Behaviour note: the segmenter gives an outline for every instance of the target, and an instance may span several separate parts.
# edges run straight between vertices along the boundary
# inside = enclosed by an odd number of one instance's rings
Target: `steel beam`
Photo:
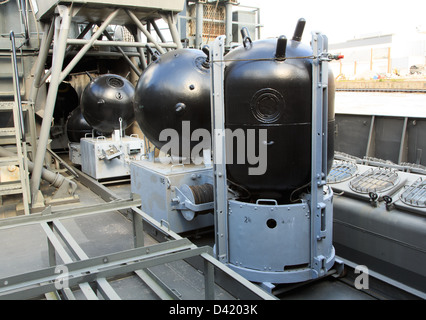
[[[179,33],[176,26],[175,16],[171,13],[167,13],[164,15],[162,15],[164,21],[165,20],[167,22],[172,38],[177,47],[177,49],[181,49],[182,47],[181,41],[180,40]],[[154,25],[155,30],[157,31],[157,30]]]
[[[126,54],[123,49],[119,46],[118,45],[114,45],[115,48],[119,51],[130,67],[138,76],[139,78],[141,75],[141,71],[137,68]],[[110,34],[109,34],[105,29],[103,33],[110,41],[115,42]]]
[[[228,250],[228,209],[226,169],[226,148],[225,125],[224,94],[224,74],[225,64],[223,59],[225,46],[224,44],[225,36],[220,36],[214,42],[210,51],[211,71],[211,102],[213,142],[213,150],[214,194],[215,238],[216,253],[218,260],[224,263],[229,263]]]
[[[92,45],[95,46],[110,46],[131,47],[142,48],[146,47],[147,44],[151,46],[156,44],[152,42],[142,42],[138,41],[134,42],[119,41],[113,40],[95,40]],[[91,40],[81,39],[68,39],[67,43],[74,46],[83,46],[89,43],[90,41]],[[159,46],[163,48],[177,48],[177,44],[169,42],[171,43],[158,43]]]
[[[56,264],[55,253],[58,253],[60,257],[65,264],[74,262],[68,254],[65,249],[61,244],[59,240],[53,232],[51,223],[41,223],[41,225],[48,238],[49,252],[49,259],[50,265],[55,266]],[[80,283],[79,286],[81,290],[87,299],[94,300],[98,300],[97,296],[92,289],[88,283]]]
[[[325,230],[322,229],[322,220],[324,220],[325,210],[326,206],[324,198],[324,192],[323,188],[326,184],[327,168],[327,144],[328,102],[328,65],[327,61],[322,59],[323,55],[328,49],[328,40],[326,36],[313,31],[311,41],[314,58],[312,64],[312,126],[311,137],[312,141],[311,146],[311,199],[310,203],[311,209],[310,257],[311,269],[318,273],[313,279],[321,275],[325,258],[317,253],[317,245],[326,235]]]
[[[74,293],[71,289],[78,285],[87,299],[98,299],[90,284],[96,281],[99,292],[107,299],[120,299],[107,280],[108,279],[133,272],[142,278],[153,290],[159,297],[169,299],[182,299],[147,269],[154,266],[195,257],[203,260],[205,283],[205,299],[214,299],[214,290],[216,273],[233,280],[230,286],[239,288],[243,291],[252,298],[259,299],[274,299],[274,297],[234,272],[214,258],[211,247],[197,247],[193,243],[166,229],[135,206],[131,207],[140,217],[159,228],[169,236],[172,240],[149,246],[137,248],[91,258],[88,257],[58,220],[54,219],[49,222],[40,222],[48,237],[53,251],[58,252],[64,264],[18,275],[7,277],[0,279],[0,299],[30,299],[44,294],[50,297],[56,298],[51,293],[61,289],[66,299],[75,299]],[[73,261],[54,232],[55,231],[78,261]],[[63,280],[64,287],[59,286]],[[52,264],[57,262],[52,259]]]
[[[74,239],[69,233],[59,220],[55,219],[52,223],[53,228],[58,234],[73,254],[78,260],[84,260],[89,258]],[[108,282],[105,278],[98,278],[96,282],[97,284],[97,288],[105,299],[112,300],[119,300],[121,299],[116,292]]]
[[[200,49],[203,39],[203,14],[204,10],[203,3],[197,0],[196,5],[196,32],[195,45],[196,49]]]
[[[161,264],[184,259],[205,253],[211,253],[211,249],[207,247],[198,248],[186,239],[182,239],[167,242],[146,247],[133,249],[117,253],[64,264],[61,269],[67,270],[66,278],[68,287],[71,288],[76,285],[97,281],[97,279],[108,278]],[[52,267],[16,276],[8,277],[0,280],[0,298],[5,299],[28,299],[57,289],[58,274],[56,267]]]
[[[119,13],[120,9],[116,9],[118,10],[113,11],[99,27],[97,31],[93,34],[90,40],[83,46],[75,57],[71,60],[67,66],[61,73],[60,77],[61,83],[68,75],[81,59],[90,49],[98,38],[99,38],[114,19],[117,15]],[[72,44],[68,41],[67,42],[68,44]],[[53,70],[52,73],[53,75]]]
[[[49,51],[50,46],[52,42],[54,30],[54,19],[52,19],[52,24],[44,24],[44,30],[40,46],[40,48],[34,71],[34,77],[30,93],[29,101],[30,101],[32,108],[30,111],[30,129],[32,152],[32,159],[34,159],[36,155],[37,143],[36,125],[35,118],[35,106],[40,86],[41,86],[41,79],[45,69],[45,64]]]
[[[148,42],[152,42],[156,48],[160,53],[160,54],[164,54],[166,52],[165,51],[161,46],[148,31],[143,25],[142,23],[137,17],[134,13],[127,9],[125,11],[136,25],[144,34],[147,37],[148,41]]]
[[[180,296],[176,294],[176,292],[171,289],[165,284],[154,274],[148,269],[144,270],[136,270],[135,273],[150,289],[154,291],[154,292],[160,299],[165,300],[180,300]]]
[[[90,214],[101,213],[125,209],[141,205],[140,195],[134,194],[132,199],[112,201],[108,203],[104,203],[88,206],[73,208],[56,210],[52,210],[51,207],[47,207],[42,213],[36,213],[26,216],[18,216],[0,220],[0,230],[25,225],[27,225],[53,221],[55,219],[67,218],[86,215]]]
[[[52,75],[46,102],[45,110],[35,158],[31,181],[31,195],[32,204],[34,205],[36,201],[41,179],[41,175],[50,132],[51,124],[59,85],[62,81],[60,78],[66,47],[66,43],[72,19],[70,10],[65,6],[57,6],[60,16],[56,17],[55,26],[57,32],[55,32],[54,51],[54,58],[52,64]]]

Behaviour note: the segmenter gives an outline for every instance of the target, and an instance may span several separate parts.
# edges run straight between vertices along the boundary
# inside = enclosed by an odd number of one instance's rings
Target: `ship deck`
[[[137,195],[134,200],[130,190],[130,182],[125,180],[114,183],[102,184],[77,170],[79,175],[77,193],[78,200],[68,204],[53,205],[29,216],[17,215],[12,204],[13,200],[4,200],[0,225],[0,260],[0,288],[8,299],[81,299],[166,300],[170,299],[183,300],[231,300],[240,299],[349,300],[396,299],[416,299],[418,298],[381,280],[372,280],[369,290],[359,290],[355,288],[356,275],[350,265],[345,264],[345,272],[337,277],[334,271],[324,278],[306,283],[276,286],[272,289],[264,285],[250,283],[212,257],[212,247],[214,243],[213,228],[199,232],[179,235],[153,220],[137,208]],[[51,290],[61,272],[58,266],[66,266],[71,276],[70,290]],[[47,194],[53,190],[51,186],[43,182],[42,187]],[[143,221],[143,230],[135,226],[134,221]],[[50,281],[50,287],[45,284]]]

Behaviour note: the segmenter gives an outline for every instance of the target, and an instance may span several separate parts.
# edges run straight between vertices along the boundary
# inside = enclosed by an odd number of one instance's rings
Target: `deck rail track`
[[[198,257],[202,259],[203,265],[201,271],[204,276],[204,299],[213,300],[215,296],[215,274],[220,273],[225,274],[234,287],[243,288],[241,298],[271,300],[276,298],[239,275],[215,259],[212,248],[208,246],[198,247],[189,240],[180,236],[154,220],[138,208],[140,204],[140,197],[134,193],[131,199],[114,199],[110,202],[70,209],[53,210],[49,207],[40,213],[4,219],[0,220],[0,230],[27,225],[39,224],[45,233],[48,241],[48,253],[50,267],[34,271],[7,277],[0,279],[0,300],[19,299],[67,299],[72,300],[80,298],[75,293],[80,290],[85,299],[92,300],[104,299],[109,300],[121,300],[120,296],[108,281],[135,273],[160,299],[170,299],[177,300],[182,298],[176,291],[169,287],[151,272],[148,268],[190,258]],[[132,211],[133,235],[135,248],[114,253],[89,258],[59,219],[69,218],[91,214],[117,211],[126,209]],[[156,228],[168,236],[167,241],[147,246],[144,245],[144,222]],[[57,264],[57,255],[62,260],[63,264]]]

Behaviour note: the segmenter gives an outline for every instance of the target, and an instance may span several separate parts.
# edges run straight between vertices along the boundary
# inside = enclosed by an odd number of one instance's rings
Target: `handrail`
[[[13,31],[11,31],[10,34],[10,38],[12,46],[12,62],[14,82],[15,83],[16,97],[19,113],[19,121],[20,125],[21,141],[25,143],[25,129],[24,125],[23,116],[20,86],[19,81],[19,77],[17,65],[16,49],[15,42],[15,36]]]

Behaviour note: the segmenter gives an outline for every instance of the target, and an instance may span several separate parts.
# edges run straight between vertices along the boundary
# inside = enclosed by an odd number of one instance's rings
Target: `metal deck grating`
[[[407,188],[400,196],[401,201],[408,205],[419,207],[426,208],[426,180],[423,180],[421,177],[418,179],[408,187]]]
[[[335,160],[331,169],[327,177],[327,182],[330,183],[336,183],[344,181],[349,179],[352,178],[357,171],[358,170],[357,165],[353,162],[342,160]]]
[[[392,188],[397,184],[398,180],[398,175],[396,171],[388,169],[382,168],[372,168],[350,181],[349,185],[352,190],[359,193],[382,192],[388,190]]]

